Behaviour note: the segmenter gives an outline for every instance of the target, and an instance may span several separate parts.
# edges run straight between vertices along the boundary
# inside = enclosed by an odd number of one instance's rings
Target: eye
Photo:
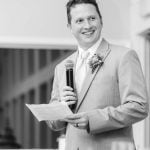
[[[89,17],[90,22],[91,21],[93,21],[97,18],[93,16]]]
[[[81,18],[79,19],[77,19],[76,22],[77,23],[79,24],[83,22],[83,19]]]

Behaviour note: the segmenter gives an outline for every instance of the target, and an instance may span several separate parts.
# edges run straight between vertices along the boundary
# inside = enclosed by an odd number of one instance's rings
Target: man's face
[[[99,16],[94,5],[90,4],[78,4],[74,6],[76,7],[72,7],[70,12],[71,18],[71,24],[69,26],[71,30],[71,31],[77,40],[80,46],[85,49],[85,50],[89,48],[99,40],[101,34],[102,24]]]

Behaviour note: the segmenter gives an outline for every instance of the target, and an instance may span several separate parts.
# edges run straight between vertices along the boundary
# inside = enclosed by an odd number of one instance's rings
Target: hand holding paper
[[[66,116],[73,114],[69,107],[68,106],[65,102],[52,102],[54,103],[46,104],[26,104],[26,105],[37,119],[39,120],[37,121],[45,121],[50,120],[48,121],[60,120],[64,120],[62,119],[66,118]]]

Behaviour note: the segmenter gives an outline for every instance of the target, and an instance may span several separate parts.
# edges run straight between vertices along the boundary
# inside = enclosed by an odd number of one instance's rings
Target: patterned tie
[[[75,75],[76,82],[77,92],[79,95],[79,91],[80,92],[85,78],[88,68],[87,59],[90,53],[89,52],[85,52],[81,54],[78,64],[78,67],[76,69],[76,77]]]

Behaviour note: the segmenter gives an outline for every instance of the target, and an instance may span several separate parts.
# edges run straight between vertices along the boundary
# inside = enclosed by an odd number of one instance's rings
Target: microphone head
[[[66,67],[66,69],[72,69],[74,66],[74,64],[72,60],[67,60],[65,65]]]

